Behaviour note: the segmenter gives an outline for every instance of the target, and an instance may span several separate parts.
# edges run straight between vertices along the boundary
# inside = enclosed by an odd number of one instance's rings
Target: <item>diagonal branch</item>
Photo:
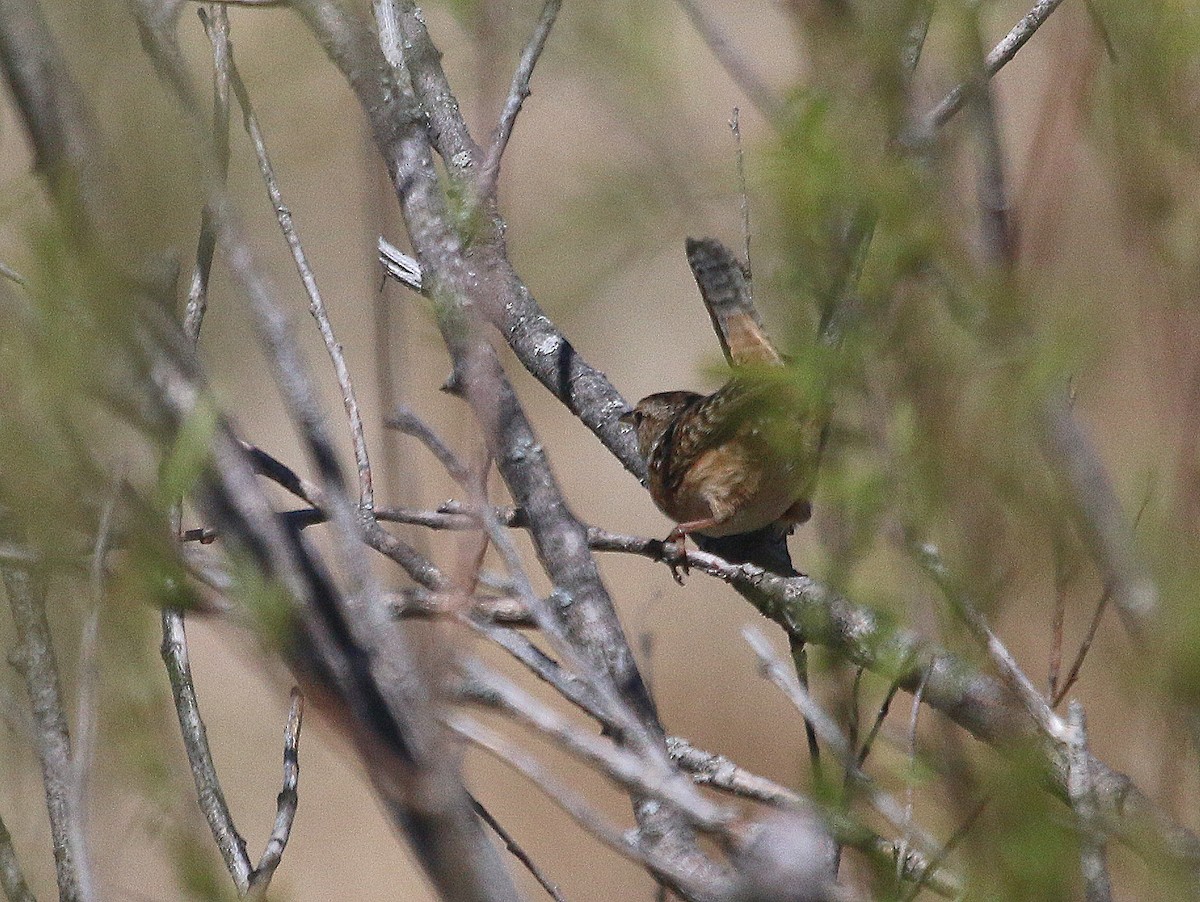
[[[362,513],[369,513],[374,507],[373,481],[363,422],[352,380],[341,345],[336,338],[326,305],[319,290],[310,262],[296,231],[290,210],[285,204],[267,150],[264,137],[245,84],[239,72],[230,49],[228,53],[229,78],[243,114],[243,124],[251,140],[267,192],[309,300],[311,314],[317,325],[335,373],[347,417],[356,466],[359,489],[359,506]]]
[[[984,61],[986,77],[991,78],[1010,62],[1057,8],[1063,0],[1039,0],[1030,10],[987,55]],[[930,136],[950,120],[964,107],[972,92],[980,87],[968,81],[955,86],[943,99],[924,116],[921,122],[921,136]]]
[[[491,143],[482,164],[479,176],[479,195],[490,198],[496,190],[502,156],[506,149],[517,117],[525,100],[531,95],[530,80],[534,69],[540,57],[561,6],[562,0],[546,0],[538,21],[521,55],[519,63],[514,73],[507,98]]]
[[[64,902],[80,902],[85,899],[79,869],[84,857],[76,842],[81,833],[73,822],[79,815],[72,804],[72,788],[74,784],[74,765],[62,695],[61,682],[46,615],[43,589],[27,570],[7,566],[1,572],[14,624],[17,644],[12,657],[13,664],[24,679],[31,704],[35,750],[41,767],[60,899]],[[5,539],[13,538],[7,526],[2,532]]]
[[[258,865],[251,876],[246,897],[252,900],[262,899],[268,890],[274,873],[281,861],[288,842],[298,806],[298,794],[299,766],[298,749],[304,709],[304,699],[298,689],[294,688],[291,693],[289,715],[284,729],[283,774],[283,786],[277,798],[277,815],[272,831]]]

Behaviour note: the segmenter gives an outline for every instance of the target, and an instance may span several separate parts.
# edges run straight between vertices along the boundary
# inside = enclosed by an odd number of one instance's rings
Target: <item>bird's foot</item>
[[[686,533],[680,527],[676,527],[663,541],[662,559],[670,567],[673,579],[680,586],[684,586],[684,577],[690,574],[686,545]]]

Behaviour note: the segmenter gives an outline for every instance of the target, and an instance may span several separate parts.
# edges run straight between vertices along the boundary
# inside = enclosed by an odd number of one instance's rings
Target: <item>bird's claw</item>
[[[686,542],[686,534],[677,528],[666,537],[663,543],[663,559],[669,566],[674,580],[679,586],[684,586],[684,577],[690,575],[690,569],[687,557]]]

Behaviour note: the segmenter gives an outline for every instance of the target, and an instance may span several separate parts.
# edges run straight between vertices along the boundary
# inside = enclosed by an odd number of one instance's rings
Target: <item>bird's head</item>
[[[673,420],[682,412],[704,396],[693,392],[683,391],[670,391],[653,394],[641,399],[634,408],[621,415],[618,421],[630,425],[634,429],[640,452],[643,458],[648,460],[652,450],[662,437]]]

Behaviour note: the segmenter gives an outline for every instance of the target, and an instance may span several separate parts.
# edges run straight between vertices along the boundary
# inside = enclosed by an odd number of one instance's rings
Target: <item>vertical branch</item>
[[[236,827],[224,796],[208,741],[192,677],[184,614],[180,610],[165,608],[161,614],[162,637],[160,653],[166,669],[182,737],[196,791],[197,800],[227,869],[239,893],[245,894],[253,868],[244,841]],[[218,179],[224,182],[229,166],[229,76],[230,54],[229,21],[224,4],[212,4],[199,12],[212,46],[213,56],[213,87],[212,140],[217,153]],[[202,213],[196,258],[183,319],[183,331],[192,348],[196,347],[207,310],[208,290],[217,237],[216,208],[208,201]],[[177,536],[181,528],[181,507],[177,503],[171,516]]]
[[[197,799],[227,868],[240,894],[244,894],[249,887],[252,865],[246,851],[246,843],[236,829],[216,771],[200,711],[192,677],[183,615],[177,611],[166,610],[163,614],[163,635],[161,654],[166,667],[183,740],[197,792]]]
[[[251,877],[246,897],[253,900],[262,899],[268,890],[273,876],[281,860],[289,839],[298,806],[299,756],[299,744],[305,700],[297,688],[291,691],[289,715],[284,730],[283,771],[283,786],[277,798],[277,812],[274,826],[263,853]]]
[[[2,573],[17,637],[17,646],[14,652],[14,665],[24,678],[32,707],[35,749],[42,771],[60,899],[64,902],[82,902],[87,898],[83,895],[79,871],[80,855],[74,839],[80,835],[72,822],[76,816],[72,803],[74,768],[66,717],[64,711],[59,673],[46,616],[43,590],[26,570],[5,567]]]
[[[219,178],[224,181],[227,175],[230,156],[229,133],[229,58],[230,48],[228,15],[224,4],[215,3],[199,11],[210,38],[214,54],[212,132]],[[197,342],[207,306],[208,289],[216,243],[216,234],[213,207],[206,202],[202,215],[195,265],[190,284],[183,322],[184,333],[193,344]]]
[[[479,192],[482,197],[492,197],[496,189],[501,159],[506,148],[516,119],[524,102],[531,95],[530,78],[543,50],[551,29],[561,7],[561,0],[546,0],[537,24],[526,45],[512,79],[512,83],[491,144],[481,167]]]
[[[228,60],[229,78],[243,114],[243,124],[251,140],[266,187],[280,226],[309,299],[311,315],[315,320],[334,369],[348,420],[358,479],[360,509],[365,515],[374,509],[373,477],[366,442],[363,422],[353,384],[341,345],[336,338],[326,306],[318,288],[315,277],[294,225],[290,210],[285,204],[267,151],[263,134],[246,87],[238,71],[230,50]]]
[[[1078,819],[1081,864],[1085,885],[1085,902],[1112,902],[1112,893],[1103,838],[1097,828],[1096,806],[1086,742],[1086,725],[1083,705],[1073,700],[1068,707],[1068,721],[1070,737],[1068,745],[1069,768],[1068,783],[1069,799]]]

